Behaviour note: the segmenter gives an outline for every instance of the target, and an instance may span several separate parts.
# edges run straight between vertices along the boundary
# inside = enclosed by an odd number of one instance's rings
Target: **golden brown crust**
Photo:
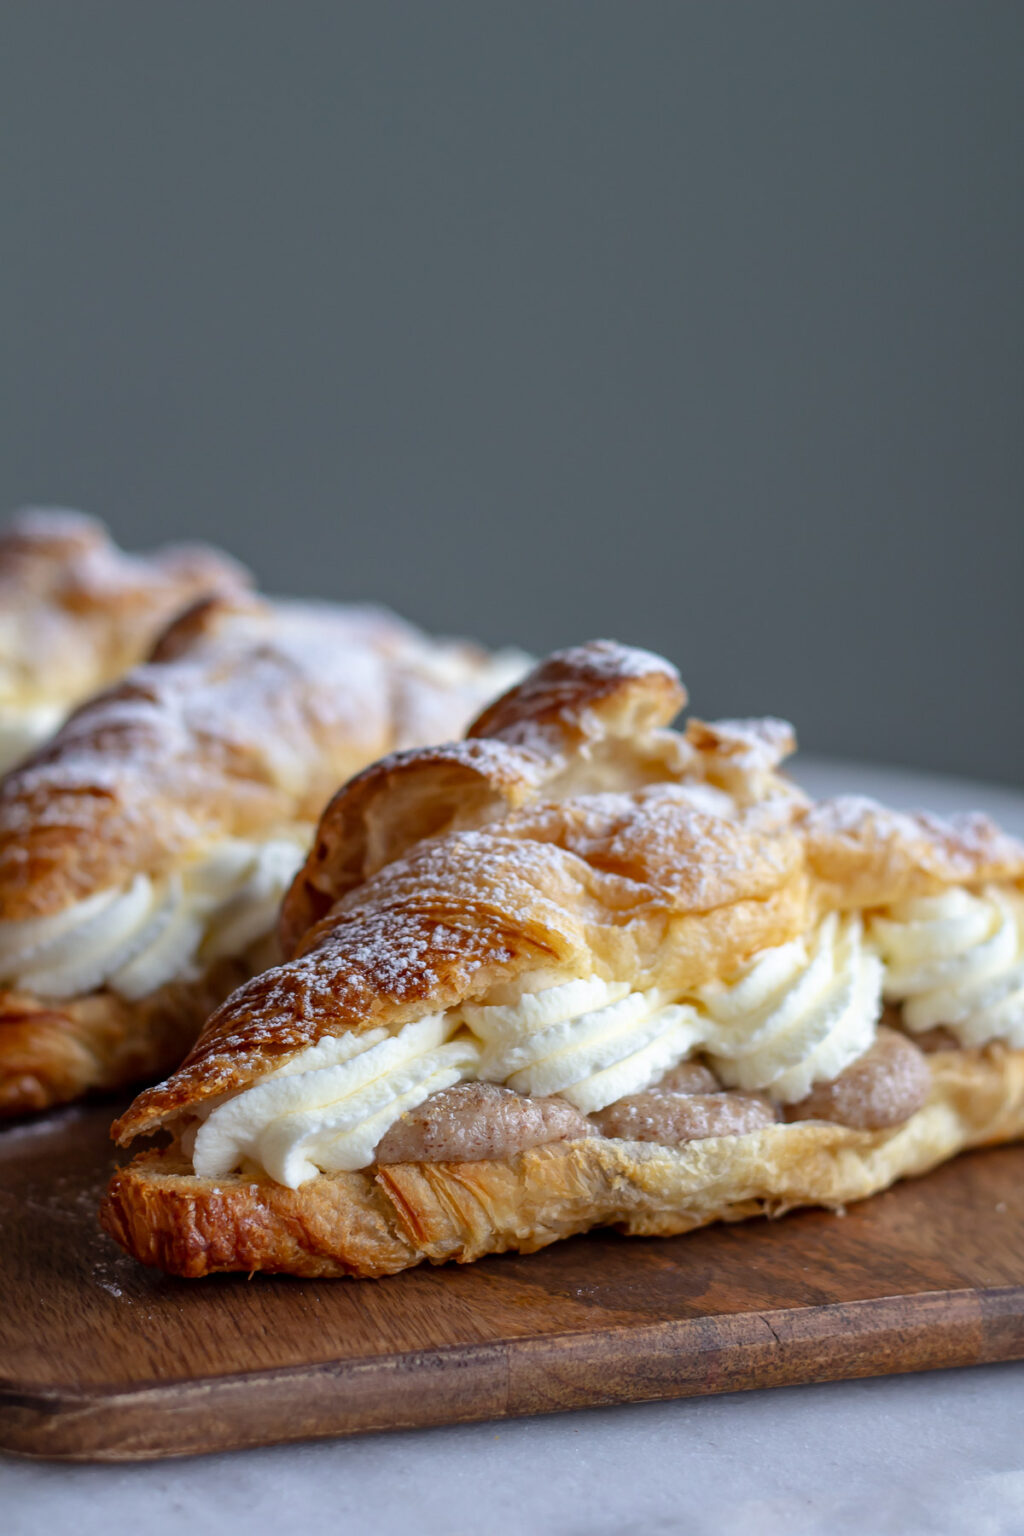
[[[808,869],[826,907],[855,909],[889,904],[936,892],[949,885],[1019,882],[1024,878],[1024,846],[981,813],[972,812],[945,818],[926,812],[897,812],[861,796],[841,796],[812,805],[801,820]]]
[[[463,825],[483,825],[526,800],[541,781],[546,765],[545,760],[501,742],[467,742],[393,755],[371,766],[339,790],[322,815],[311,853],[287,895],[280,918],[281,949],[288,957],[296,954],[305,936],[343,896],[417,843]]]
[[[36,1112],[76,1099],[88,1093],[151,1080],[172,1069],[194,1041],[198,1024],[256,969],[256,960],[220,960],[194,979],[170,982],[141,1000],[129,1001],[106,989],[67,1002],[50,1002],[8,990],[0,990],[0,1117]]]
[[[465,1262],[510,1249],[528,1252],[597,1225],[614,1224],[635,1235],[673,1235],[720,1220],[732,1221],[807,1205],[844,1206],[882,1190],[899,1178],[922,1174],[965,1148],[1011,1140],[1024,1133],[1024,1053],[992,1050],[938,1052],[929,1057],[933,1088],[927,1105],[897,1129],[867,1131],[814,1122],[771,1126],[749,1135],[701,1140],[673,1150],[656,1144],[596,1139],[559,1142],[528,1150],[509,1162],[401,1164],[357,1173],[322,1176],[294,1191],[263,1178],[232,1175],[214,1181],[195,1178],[177,1152],[145,1152],[114,1176],[103,1207],[102,1223],[137,1260],[192,1278],[222,1270],[281,1271],[301,1276],[384,1276],[421,1262]]]
[[[619,741],[628,741],[632,771],[637,772],[647,737],[669,723],[687,699],[676,670],[656,656],[600,641],[547,657],[515,687],[491,704],[470,727],[465,741],[390,757],[373,765],[339,791],[321,816],[316,842],[282,909],[281,931],[284,953],[295,954],[305,933],[350,890],[423,840],[462,827],[481,827],[553,790],[570,763]],[[663,753],[654,755],[659,778],[665,771]]]
[[[497,739],[532,748],[547,757],[584,748],[589,741],[609,735],[637,739],[670,722],[687,702],[687,693],[675,668],[659,656],[612,641],[598,641],[554,653],[537,666],[520,684],[489,705],[469,728],[467,737]]]
[[[687,698],[675,668],[656,656],[608,641],[597,641],[550,656],[477,718],[463,742],[393,756],[375,764],[342,788],[323,812],[313,848],[285,901],[280,921],[283,953],[297,954],[305,934],[347,893],[424,840],[453,831],[487,826],[526,806],[607,789],[662,784],[701,784],[743,807],[782,804],[783,820],[796,802],[796,791],[775,773],[780,762],[796,748],[792,728],[780,721],[720,722],[717,726],[690,719],[683,737],[665,730]]]
[[[395,680],[418,678],[418,692],[437,694],[455,731],[491,682],[490,663],[467,659],[464,681],[453,687],[420,675],[421,654],[429,657],[432,643],[390,615],[373,610],[268,603],[255,598],[216,598],[198,603],[171,626],[154,652],[155,659],[79,709],[48,747],[0,781],[0,922],[51,914],[96,891],[118,886],[139,871],[157,876],[213,837],[252,837],[297,822],[314,822],[336,783],[395,745],[407,731],[408,720],[395,709]]]
[[[204,545],[169,546],[146,556],[125,554],[114,544],[101,523],[80,513],[34,509],[15,516],[0,533],[0,611],[6,621],[0,629],[0,706],[54,701],[68,706],[109,683],[143,659],[157,634],[177,611],[206,593],[240,591],[249,584],[249,574],[227,554]]]

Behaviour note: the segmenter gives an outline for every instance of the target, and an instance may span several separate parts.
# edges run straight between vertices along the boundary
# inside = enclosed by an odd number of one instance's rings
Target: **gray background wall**
[[[700,713],[785,713],[808,748],[1021,780],[1024,763],[1022,293],[1024,4],[939,0],[492,4],[189,0],[22,0],[4,7],[0,48],[3,210],[0,507],[41,499],[92,508],[132,545],[181,534],[211,536],[241,553],[273,588],[386,600],[431,626],[544,648],[608,632],[663,650],[679,662]]]

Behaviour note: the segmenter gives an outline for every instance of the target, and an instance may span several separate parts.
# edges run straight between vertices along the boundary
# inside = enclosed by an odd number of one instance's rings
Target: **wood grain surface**
[[[1024,1357],[1024,1147],[972,1154],[838,1216],[812,1211],[659,1241],[595,1233],[529,1256],[505,1255],[464,1267],[422,1268],[380,1281],[306,1281],[231,1275],[189,1283],[143,1269],[118,1250],[96,1225],[96,1205],[114,1160],[106,1135],[116,1104],[70,1110],[0,1133],[0,1447],[25,1454],[83,1460],[144,1459],[393,1427],[410,1427]]]

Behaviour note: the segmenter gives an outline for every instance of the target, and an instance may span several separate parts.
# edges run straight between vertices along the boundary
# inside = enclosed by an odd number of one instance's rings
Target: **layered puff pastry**
[[[113,1128],[120,1143],[162,1129],[171,1144],[139,1155],[112,1178],[101,1216],[108,1233],[141,1261],[190,1278],[224,1270],[369,1277],[511,1249],[528,1251],[602,1223],[654,1236],[809,1204],[842,1207],[968,1148],[1024,1132],[1024,848],[979,815],[944,821],[847,798],[813,805],[779,772],[793,735],[781,721],[689,723],[683,735],[666,728],[685,699],[676,672],[659,658],[602,641],[553,656],[478,719],[464,743],[386,758],[337,794],[282,908],[281,938],[289,960],[244,985],[214,1015],[180,1070],[140,1096]]]
[[[338,782],[387,751],[453,734],[526,663],[516,654],[492,656],[468,644],[433,641],[383,610],[267,602],[243,595],[203,599],[170,624],[147,662],[75,712],[47,746],[0,781],[0,1116],[39,1110],[95,1090],[153,1079],[177,1065],[211,1011],[252,972],[279,957],[273,935],[280,901],[311,843],[318,815]]]
[[[0,531],[0,771],[5,770],[50,736],[73,706],[111,683],[144,659],[160,632],[176,613],[206,594],[239,592],[249,586],[248,573],[225,553],[202,545],[169,546],[146,556],[126,554],[116,546],[100,522],[72,511],[36,509],[21,512]]]

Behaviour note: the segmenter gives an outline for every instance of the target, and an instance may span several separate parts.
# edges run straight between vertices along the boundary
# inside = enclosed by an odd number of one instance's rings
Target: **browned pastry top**
[[[178,619],[158,642],[151,661],[78,710],[48,746],[0,782],[0,921],[54,913],[92,892],[118,885],[139,870],[156,876],[209,837],[253,835],[299,821],[314,822],[331,790],[363,763],[416,737],[428,718],[456,730],[489,691],[491,661],[474,647],[438,646],[384,610],[268,602],[243,596],[202,601]]]
[[[209,593],[240,591],[249,585],[249,574],[227,554],[202,544],[168,546],[146,556],[120,551],[99,521],[75,512],[34,508],[15,516],[0,534],[0,701],[28,705],[43,701],[72,703],[106,685],[144,658],[160,629],[185,605]]]

